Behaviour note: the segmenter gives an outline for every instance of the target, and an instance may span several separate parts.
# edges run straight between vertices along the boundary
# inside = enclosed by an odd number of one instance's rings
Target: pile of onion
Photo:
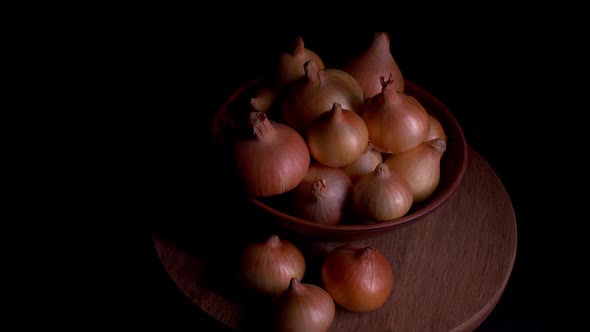
[[[441,160],[446,150],[447,136],[441,123],[414,97],[404,92],[404,77],[391,53],[389,35],[383,31],[375,34],[371,45],[339,68],[330,68],[317,53],[307,47],[301,37],[296,37],[294,48],[278,56],[277,66],[267,85],[257,86],[246,99],[239,117],[243,120],[231,142],[231,156],[241,187],[248,195],[262,199],[276,197],[287,214],[312,222],[325,225],[339,225],[345,222],[367,223],[394,220],[407,214],[414,205],[425,201],[435,193],[439,183]],[[328,253],[319,271],[306,271],[305,257],[296,245],[274,234],[264,241],[245,246],[239,260],[239,277],[245,289],[273,298],[274,304],[273,329],[277,331],[328,331],[334,319],[336,305],[351,311],[364,312],[378,309],[389,299],[393,288],[393,270],[386,256],[375,247],[360,243],[344,244]],[[311,273],[321,279],[321,285],[306,283],[304,278]]]
[[[306,271],[306,264],[304,256],[297,246],[273,233],[265,242],[253,242],[245,246],[240,253],[238,276],[243,287],[257,295],[263,295],[272,305],[272,316],[269,322],[273,331],[328,331],[336,315],[336,305],[346,310],[357,312],[367,312],[376,310],[383,306],[391,296],[394,283],[393,269],[387,257],[377,247],[361,243],[349,243],[343,244],[327,252],[323,257],[322,264],[313,271]],[[313,273],[319,282],[313,283],[305,282],[303,277]]]
[[[302,37],[296,37],[293,49],[280,54],[274,72],[266,84],[256,87],[243,106],[243,114],[249,113],[248,121],[244,123],[232,146],[233,163],[245,193],[255,197],[287,197],[281,207],[285,212],[302,219],[323,224],[337,225],[348,222],[366,223],[387,221],[406,216],[414,205],[425,201],[435,193],[440,181],[440,164],[446,148],[447,136],[441,123],[414,97],[404,92],[404,77],[391,53],[389,33],[384,32],[375,33],[369,47],[338,68],[326,66],[321,56],[305,44]]]

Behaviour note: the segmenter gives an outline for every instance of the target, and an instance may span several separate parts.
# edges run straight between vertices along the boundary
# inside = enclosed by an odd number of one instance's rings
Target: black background
[[[480,331],[543,331],[573,329],[583,323],[588,308],[588,240],[586,152],[589,75],[586,26],[582,10],[563,3],[557,6],[494,3],[477,5],[373,4],[363,2],[354,5],[322,6],[310,3],[267,5],[217,3],[208,5],[116,4],[51,4],[4,10],[1,75],[2,79],[0,131],[1,160],[0,296],[2,324],[17,324],[8,330],[39,328],[88,331],[115,328],[179,331],[213,331],[220,327],[205,319],[172,283],[159,263],[152,245],[149,225],[155,222],[178,221],[220,222],[232,216],[218,196],[198,197],[203,193],[216,192],[211,154],[207,142],[212,114],[231,91],[264,71],[297,34],[327,62],[337,66],[368,45],[374,31],[390,32],[392,51],[406,79],[420,85],[444,103],[461,123],[469,144],[491,164],[511,196],[518,222],[518,253],[512,277],[500,302]],[[204,216],[213,209],[217,216]]]

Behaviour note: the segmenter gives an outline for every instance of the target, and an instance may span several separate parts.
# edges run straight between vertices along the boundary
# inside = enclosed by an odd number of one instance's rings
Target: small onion
[[[242,283],[246,288],[259,294],[268,295],[275,295],[287,289],[292,278],[303,278],[306,266],[304,257],[300,250],[294,245],[288,241],[281,239],[274,233],[264,242],[253,243],[245,247],[241,254],[239,264],[239,271]]]
[[[369,48],[352,59],[344,65],[342,69],[352,75],[359,83],[363,90],[364,97],[368,99],[381,92],[382,87],[379,83],[379,76],[385,76],[392,75],[395,91],[404,92],[404,79],[400,70],[391,53],[389,33],[383,32],[379,32],[374,34],[372,43]]]
[[[413,203],[419,203],[431,196],[436,189],[438,185],[440,177],[440,161],[446,149],[446,143],[444,139],[440,138],[437,138],[423,143],[411,150],[387,157],[385,163],[391,171],[403,177],[411,187],[413,195]]]
[[[277,195],[293,189],[298,185],[305,175],[310,163],[310,155],[305,140],[294,130],[286,125],[269,120],[264,112],[250,112],[249,127],[252,131],[252,137],[244,139],[239,139],[234,143],[232,151],[238,174],[248,194],[255,196],[262,197]]]
[[[332,167],[341,167],[349,164],[357,160],[366,149],[368,142],[368,132],[367,127],[362,118],[356,113],[352,111],[343,109],[339,103],[334,103],[332,109],[323,113],[313,120],[307,132],[307,142],[309,150],[314,159],[323,164]]]
[[[447,137],[443,128],[440,122],[433,116],[429,114],[429,131],[427,136],[424,141],[429,141],[434,139],[437,138],[441,138],[446,141],[447,141]]]
[[[375,150],[371,142],[369,142],[363,154],[352,163],[347,165],[342,168],[349,176],[354,184],[364,175],[373,172],[378,164],[382,163],[383,159],[382,153]]]
[[[335,69],[320,69],[314,60],[310,60],[304,64],[305,76],[291,85],[288,90],[284,92],[281,106],[283,122],[299,132],[303,135],[313,120],[321,114],[331,109],[334,103],[339,103],[342,108],[356,112],[360,112],[363,102],[363,96],[361,87],[355,79],[347,73],[341,70]]]
[[[353,189],[353,201],[355,211],[363,218],[376,222],[395,219],[404,216],[411,208],[413,201],[412,190],[406,180],[398,174],[391,172],[385,163],[380,163],[373,172],[365,175],[358,180]]]
[[[428,114],[423,106],[413,97],[404,93],[396,91],[394,87],[391,79],[385,81],[384,77],[380,77],[383,88],[382,92],[369,99],[364,108],[362,113],[362,117],[368,127],[369,137],[375,148],[379,151],[387,153],[397,153],[409,150],[417,146],[425,140],[429,130],[429,121]]]
[[[328,253],[322,265],[321,276],[323,286],[337,304],[351,311],[360,312],[372,311],[382,306],[391,294],[393,287],[393,271],[387,258],[379,251],[375,247],[359,243],[341,245]]]
[[[289,288],[274,299],[273,331],[280,332],[324,332],[328,331],[335,317],[335,305],[333,299],[325,290],[318,286],[311,284],[304,284],[299,282],[297,278],[293,278],[290,282]]]
[[[312,60],[314,61],[319,69],[323,69],[324,65],[321,58],[316,53],[305,47],[303,38],[297,37],[295,40],[295,45],[291,53],[283,53],[279,56],[277,72],[277,88],[281,89],[286,86],[291,84],[305,75],[304,65],[307,61]]]
[[[339,168],[334,168],[316,163],[311,164],[306,175],[302,181],[292,192],[292,214],[298,217],[319,223],[332,225],[340,223],[347,207],[352,191],[353,185],[350,179],[344,171]]]

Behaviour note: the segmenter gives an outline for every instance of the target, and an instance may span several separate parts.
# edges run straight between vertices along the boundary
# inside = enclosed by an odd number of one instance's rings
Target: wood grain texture
[[[517,243],[516,220],[510,199],[501,182],[484,159],[471,148],[468,168],[459,190],[440,208],[420,221],[378,236],[361,241],[376,246],[389,259],[394,271],[394,289],[387,301],[381,308],[369,313],[353,313],[339,307],[330,331],[472,331],[484,321],[501,297],[514,265]],[[162,264],[178,287],[203,311],[230,328],[238,330],[262,330],[269,314],[269,301],[244,293],[235,281],[236,271],[231,269],[234,254],[246,243],[261,239],[273,230],[257,228],[257,232],[238,232],[240,241],[232,241],[225,254],[212,250],[207,239],[214,241],[216,235],[199,232],[189,224],[162,227],[154,231],[154,242]],[[306,256],[308,267],[303,282],[318,283],[320,266],[325,253],[341,243],[335,242],[313,242],[281,234],[298,245]]]

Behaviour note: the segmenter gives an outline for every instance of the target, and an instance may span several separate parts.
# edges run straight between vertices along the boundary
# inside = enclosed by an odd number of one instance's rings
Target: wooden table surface
[[[515,261],[517,242],[516,220],[510,199],[501,182],[489,165],[477,152],[470,148],[468,168],[460,188],[444,205],[420,221],[382,235],[362,241],[378,247],[389,260],[394,270],[395,279],[393,293],[382,307],[370,313],[353,313],[339,307],[330,331],[473,331],[487,318],[500,298],[508,281]],[[236,231],[217,234],[200,233],[196,224],[167,225],[154,231],[154,244],[163,265],[174,282],[194,304],[207,314],[229,328],[239,330],[263,330],[268,307],[264,300],[251,298],[236,286],[235,273],[231,269],[233,256],[245,243],[261,239],[268,234],[260,227],[258,233]],[[301,248],[309,262],[304,282],[318,283],[319,268],[323,254],[340,243],[303,242],[292,239]]]

